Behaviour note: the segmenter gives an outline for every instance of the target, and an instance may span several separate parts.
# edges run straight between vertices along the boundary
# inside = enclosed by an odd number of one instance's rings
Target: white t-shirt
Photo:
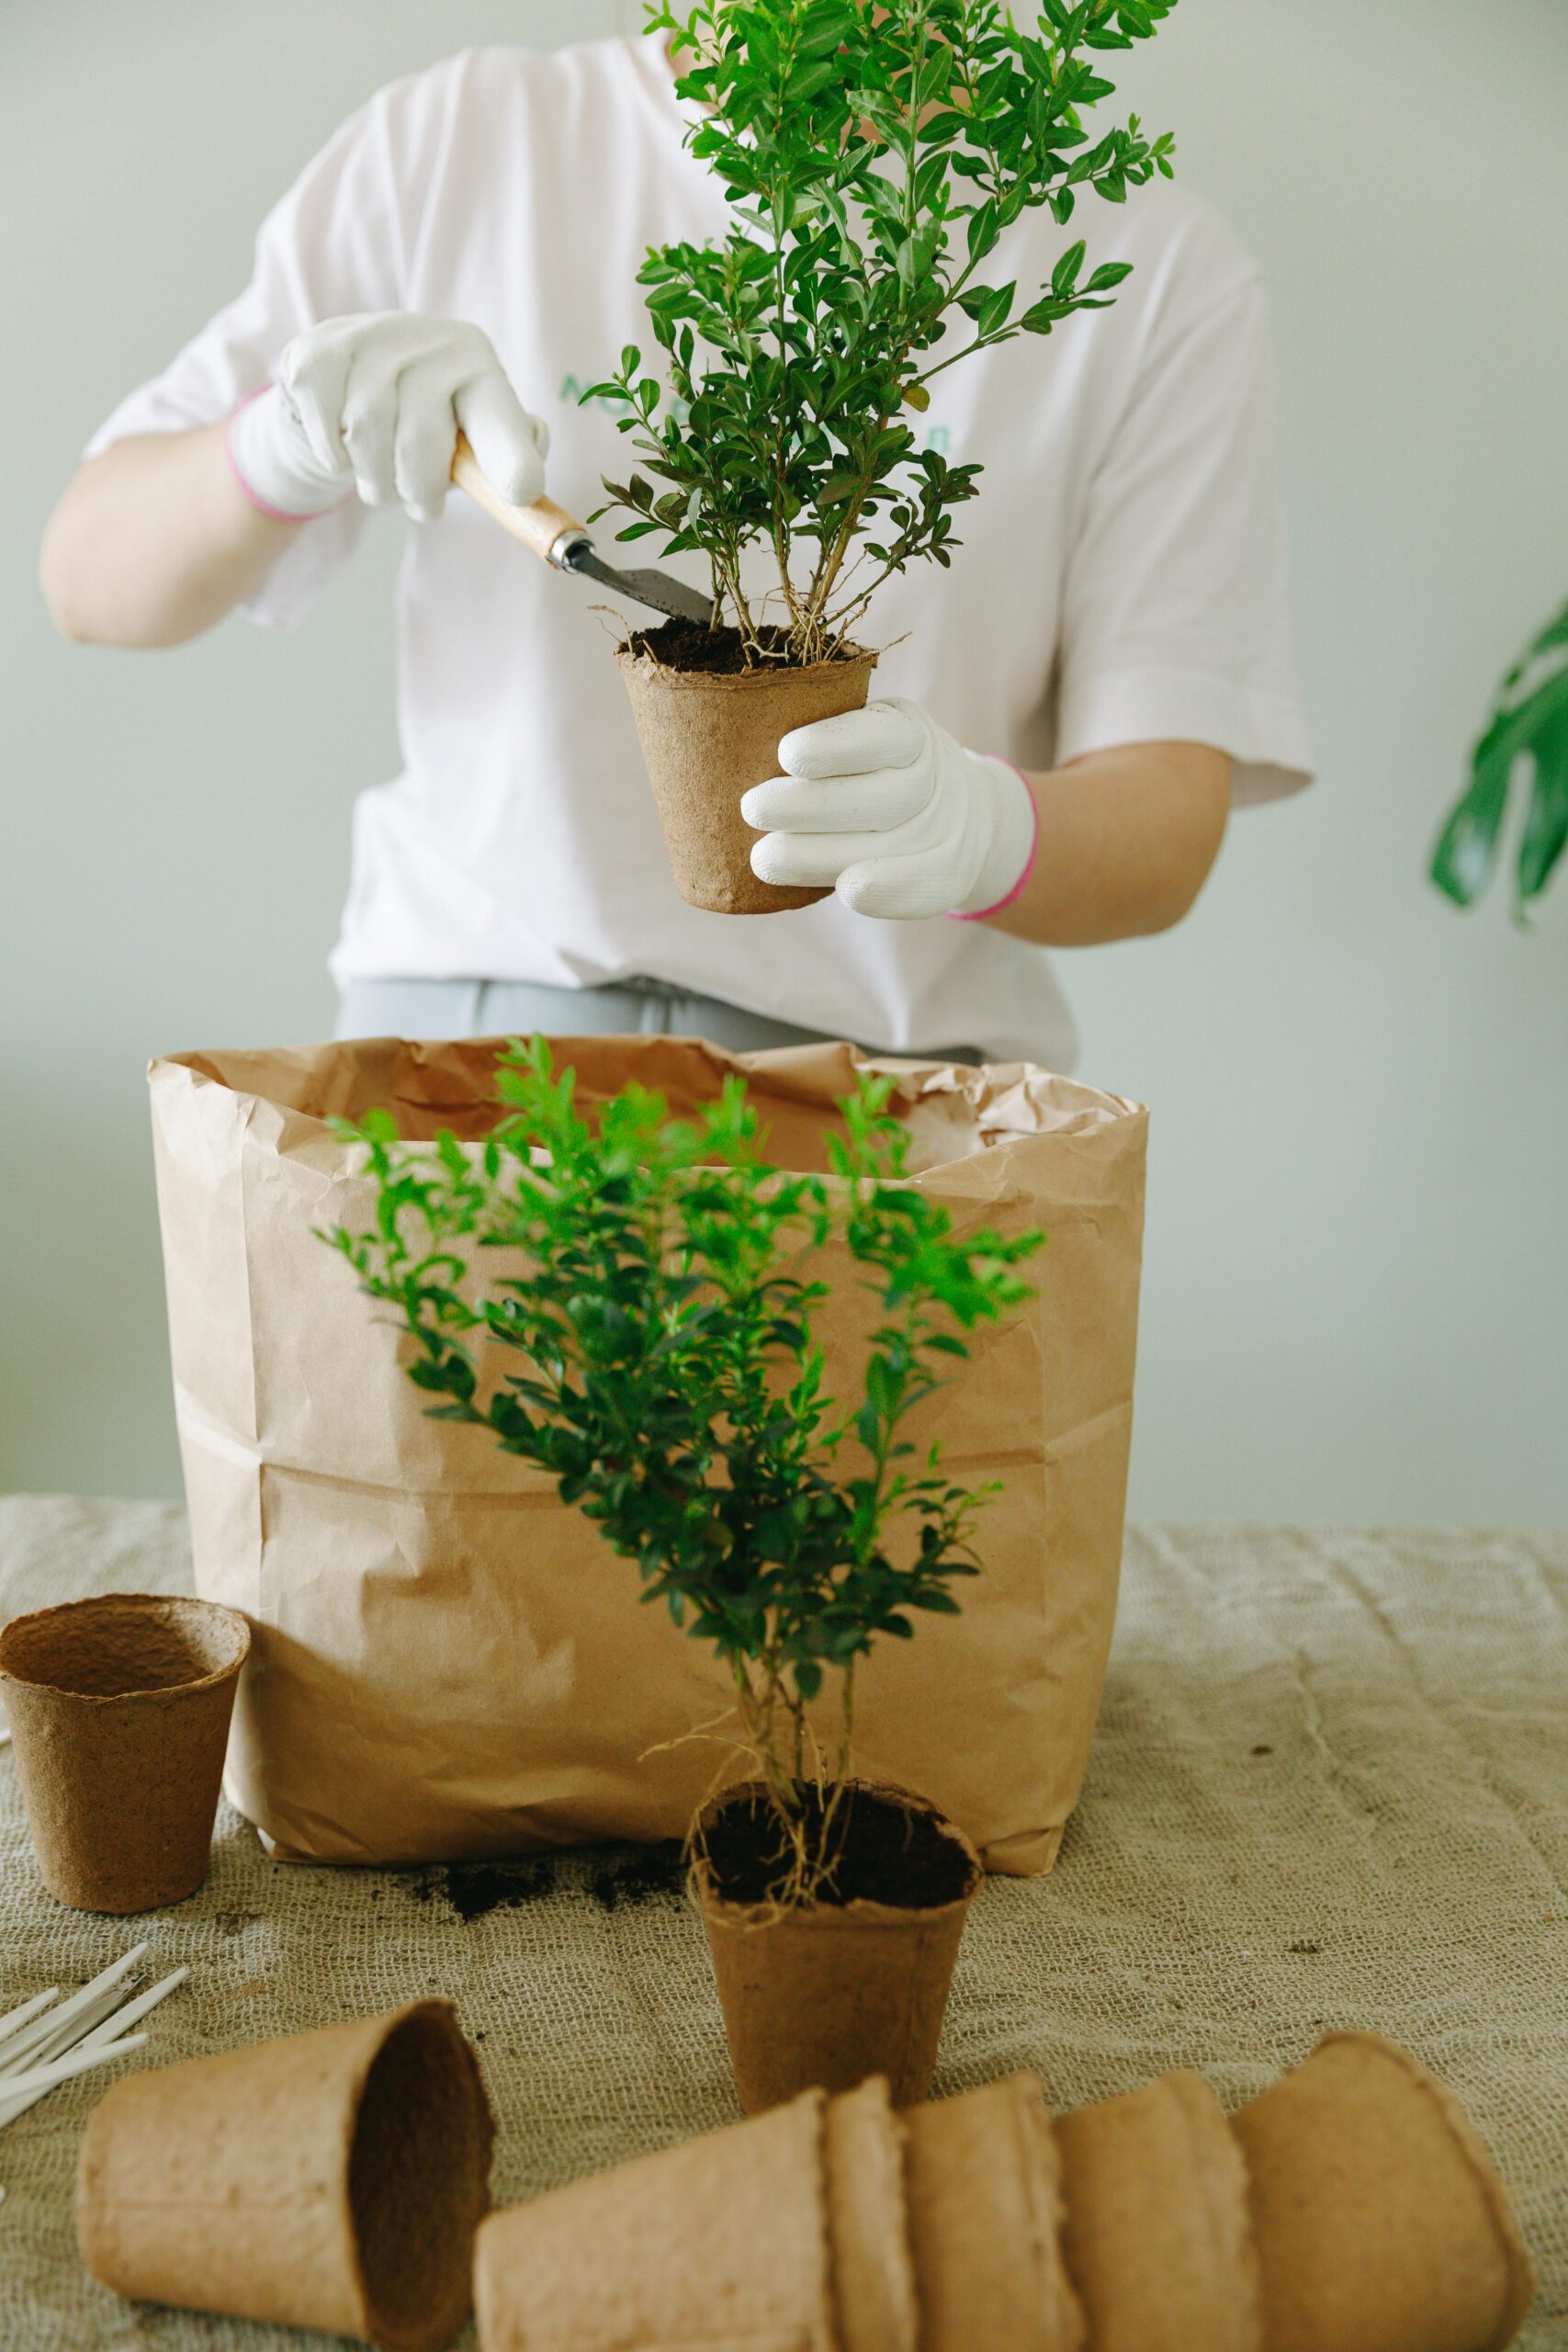
[[[1025,215],[996,258],[994,275],[1037,286],[1070,234],[1089,237],[1091,260],[1134,264],[1112,307],[953,368],[937,379],[924,429],[954,461],[983,460],[979,494],[956,518],[963,545],[951,571],[922,566],[886,586],[860,634],[886,650],[873,689],[917,698],[965,743],[1037,768],[1128,741],[1199,740],[1233,756],[1238,802],[1272,797],[1308,780],[1309,753],[1295,680],[1275,468],[1265,291],[1247,253],[1201,201],[1159,181],[1119,209],[1087,198],[1066,235],[1043,213]],[[774,918],[732,919],[687,908],[671,881],[597,588],[547,570],[457,493],[438,523],[410,528],[398,607],[401,775],[357,801],[349,897],[332,967],[335,978],[460,977],[591,986],[640,974],[896,1051],[958,1045],[1068,1068],[1077,1050],[1071,1019],[1043,952],[979,923],[869,921],[832,899]],[[635,277],[648,243],[720,236],[728,218],[721,191],[682,145],[682,118],[662,42],[633,37],[541,54],[508,48],[470,51],[385,90],[344,127],[262,226],[251,286],[110,419],[92,443],[212,422],[274,376],[283,346],[310,323],[344,313],[400,308],[462,318],[485,328],[525,402],[549,421],[551,494],[580,515],[601,503],[600,475],[623,478],[633,453],[605,408],[578,402],[631,341],[655,351]],[[356,503],[302,528],[249,607],[265,624],[292,625],[351,550],[368,516]],[[671,564],[705,585],[699,559]],[[616,560],[610,517],[599,543]]]

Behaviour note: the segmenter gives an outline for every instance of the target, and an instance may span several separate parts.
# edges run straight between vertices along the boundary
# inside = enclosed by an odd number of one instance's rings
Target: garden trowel
[[[672,616],[711,628],[715,615],[712,601],[697,590],[656,569],[619,570],[599,556],[588,530],[547,496],[527,506],[513,506],[501,498],[482,470],[465,435],[458,435],[452,481],[502,527],[553,568],[593,580],[604,587]]]

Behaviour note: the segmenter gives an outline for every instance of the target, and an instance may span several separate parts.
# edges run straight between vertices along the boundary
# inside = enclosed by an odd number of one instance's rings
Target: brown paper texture
[[[794,729],[864,706],[876,657],[732,675],[677,670],[622,650],[617,655],[665,838],[673,879],[685,900],[706,910],[739,915],[780,911],[809,905],[832,894],[827,888],[782,887],[761,882],[750,868],[750,852],[760,836],[741,817],[739,802],[746,791],[779,774],[778,744]]]
[[[254,1645],[236,1712],[229,1793],[288,1858],[351,1862],[456,1860],[610,1838],[679,1838],[714,1780],[712,1745],[670,1746],[727,1704],[724,1677],[708,1652],[637,1599],[637,1575],[533,1466],[503,1454],[486,1431],[428,1419],[403,1368],[409,1351],[310,1227],[370,1224],[373,1193],[324,1120],[385,1103],[407,1132],[480,1137],[493,1121],[494,1041],[422,1045],[382,1040],[273,1052],[189,1053],[153,1065],[152,1096],[176,1397],[198,1589],[251,1618]],[[1048,1868],[1081,1784],[1115,1613],[1132,1405],[1147,1114],[1136,1105],[1021,1065],[970,1069],[905,1062],[895,1103],[913,1133],[918,1180],[964,1226],[1046,1227],[1051,1243],[1030,1269],[1040,1295],[1002,1329],[976,1334],[971,1361],[910,1425],[917,1441],[940,1435],[953,1478],[1005,1482],[978,1534],[985,1575],[964,1585],[961,1615],[923,1623],[913,1644],[884,1643],[857,1678],[857,1761],[863,1775],[919,1789],[967,1831],[991,1869],[1024,1872]],[[821,1169],[824,1132],[858,1058],[843,1045],[732,1056],[696,1039],[558,1040],[590,1101],[637,1077],[687,1112],[735,1069],[750,1079],[781,1164]],[[847,1278],[826,1324],[830,1392],[847,1394],[873,1303]]]
[[[620,2167],[493,2216],[480,2228],[475,2252],[475,2302],[481,2352],[841,2352],[835,2332],[826,2199],[823,2097],[814,2093],[762,2117]]]
[[[1179,2071],[1137,2091],[1056,2118],[1066,2207],[1065,2254],[1097,2352],[1264,2352],[1261,2287],[1248,2208],[1246,2167],[1217,2099],[1201,2075]]]
[[[1269,2352],[1500,2352],[1517,2335],[1535,2291],[1535,2277],[1505,2191],[1458,2103],[1401,2047],[1371,2034],[1337,2033],[1231,2120],[1248,2169],[1254,2224],[1262,2266]]]
[[[1079,2352],[1084,2341],[1082,2315],[1066,2271],[1060,2242],[1062,2206],[1059,2160],[1041,2083],[1024,2072],[965,2095],[915,2109],[905,2118],[908,2132],[907,2168],[910,2236],[921,2325],[921,2352]]]
[[[392,2352],[442,2352],[468,2316],[473,2236],[486,2208],[493,2127],[477,2063],[447,2002],[428,2001],[380,2017],[127,2076],[94,2110],[82,2146],[77,2177],[77,2231],[84,2261],[100,2282],[127,2297],[359,2337]]]

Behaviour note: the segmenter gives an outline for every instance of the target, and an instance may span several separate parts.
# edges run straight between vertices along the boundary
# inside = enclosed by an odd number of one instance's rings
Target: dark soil
[[[633,1903],[683,1894],[687,1874],[686,1852],[682,1840],[661,1841],[634,1850],[628,1857],[592,1873],[587,1881],[587,1892],[607,1911],[615,1911],[623,1902]]]
[[[576,1889],[586,1893],[606,1911],[613,1912],[621,1905],[682,1893],[686,1871],[683,1847],[677,1841],[663,1841],[591,1866],[585,1878],[575,1865],[547,1858],[451,1863],[419,1872],[409,1884],[415,1900],[427,1904],[441,1894],[459,1919],[469,1925],[500,1910],[511,1910]]]
[[[838,1846],[831,1874],[817,1891],[819,1902],[840,1905],[860,1898],[909,1909],[938,1907],[961,1898],[967,1889],[971,1864],[962,1847],[929,1815],[862,1792],[851,1795],[833,1830]],[[720,1811],[707,1830],[706,1853],[716,1892],[726,1900],[747,1905],[767,1902],[776,1891],[785,1863],[777,1819],[763,1798],[739,1799]],[[822,1807],[814,1791],[807,1792],[810,1819],[819,1826]]]
[[[498,1909],[510,1909],[555,1894],[557,1886],[555,1871],[547,1860],[457,1862],[432,1869],[414,1879],[410,1890],[418,1901],[430,1902],[438,1894],[443,1894],[455,1914],[467,1924],[488,1916]]]
[[[671,617],[659,626],[631,633],[623,649],[636,655],[647,655],[667,669],[736,676],[759,668],[739,630],[728,626],[715,631],[690,620]],[[780,666],[787,663],[788,633],[781,627],[766,626],[758,632],[763,650]]]

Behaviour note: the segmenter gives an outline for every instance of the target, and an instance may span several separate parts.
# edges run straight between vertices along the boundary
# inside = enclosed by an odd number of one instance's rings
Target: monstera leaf
[[[1472,783],[1447,820],[1433,854],[1430,872],[1439,888],[1462,907],[1470,905],[1494,871],[1512,780],[1529,781],[1529,802],[1516,864],[1516,910],[1521,914],[1544,888],[1568,841],[1568,609],[1567,605],[1544,628],[1500,687],[1488,725],[1472,754]]]

